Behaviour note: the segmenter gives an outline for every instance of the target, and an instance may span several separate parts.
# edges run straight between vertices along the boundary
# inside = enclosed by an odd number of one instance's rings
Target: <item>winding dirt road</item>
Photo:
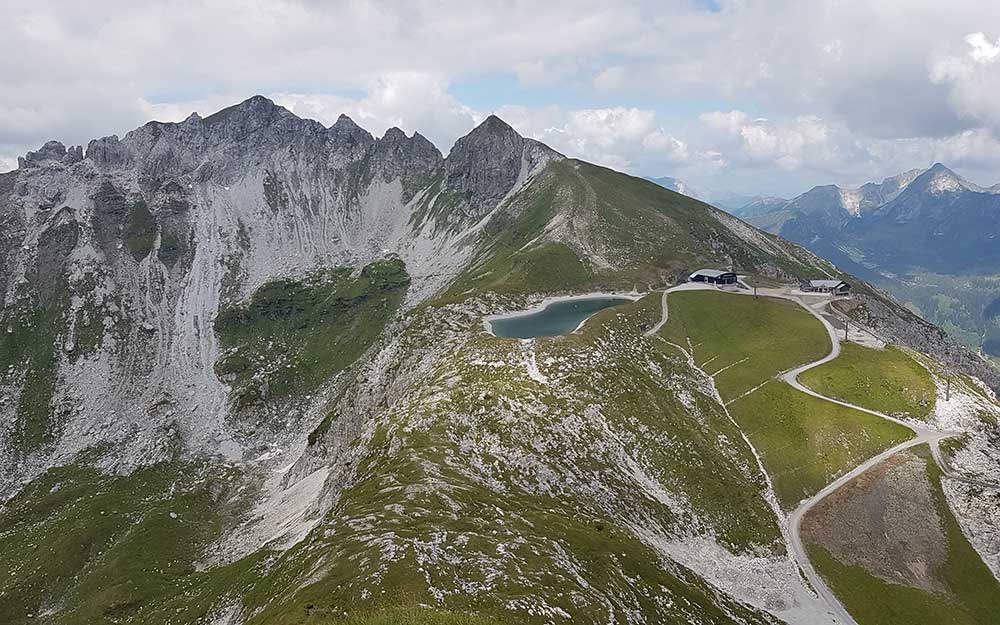
[[[801,373],[829,362],[838,357],[841,350],[840,339],[835,329],[826,318],[798,297],[776,289],[758,289],[758,295],[789,300],[798,304],[822,323],[830,338],[832,347],[831,352],[822,358],[787,371],[778,377],[801,392],[826,401],[870,414],[907,427],[914,433],[914,437],[873,457],[837,478],[811,497],[803,501],[786,519],[791,546],[796,560],[812,586],[829,607],[835,619],[847,625],[859,625],[811,564],[801,539],[800,530],[801,520],[814,506],[861,474],[901,451],[923,444],[928,444],[932,451],[933,458],[946,476],[965,482],[985,487],[998,487],[991,484],[955,475],[942,460],[938,446],[939,441],[959,433],[938,431],[885,414],[820,394],[802,385],[797,378]],[[712,286],[688,283],[663,290],[661,302],[661,320],[645,333],[651,335],[656,334],[668,321],[668,293],[684,290],[718,290]],[[753,295],[748,291],[725,291],[745,295]]]

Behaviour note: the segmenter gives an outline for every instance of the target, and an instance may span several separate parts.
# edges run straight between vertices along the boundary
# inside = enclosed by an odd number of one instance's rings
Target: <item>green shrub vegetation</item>
[[[36,309],[29,314],[7,319],[0,327],[0,381],[23,373],[24,384],[17,398],[15,413],[16,420],[13,439],[14,448],[25,453],[53,440],[55,424],[51,403],[55,389],[57,370],[57,329],[61,324],[61,305],[53,304],[43,309]]]
[[[205,616],[209,605],[196,598],[200,594],[222,594],[216,578],[197,571],[195,564],[208,544],[222,532],[228,514],[235,509],[227,470],[215,467],[207,478],[198,465],[161,463],[125,476],[108,475],[89,468],[74,465],[51,470],[33,482],[0,509],[0,622],[13,625],[28,623],[55,623],[66,625],[120,622],[145,623],[194,622],[193,615]]]
[[[247,305],[224,309],[216,318],[215,327],[225,352],[216,365],[217,373],[234,387],[237,408],[244,408],[261,401],[284,399],[296,394],[307,393],[353,363],[374,341],[399,307],[410,280],[400,260],[384,260],[367,265],[356,278],[345,268],[318,272],[301,281],[283,280],[268,283],[258,289]]]
[[[806,386],[822,394],[877,411],[893,414],[901,414],[920,419],[926,418],[933,408],[936,394],[934,384],[928,371],[905,352],[895,347],[875,349],[848,342],[842,344],[842,350],[837,359],[805,372],[799,376],[799,381]]]
[[[133,257],[138,262],[142,261],[151,251],[155,242],[156,232],[156,226],[153,216],[144,201],[139,200],[130,204],[123,229],[122,237],[126,246]]]
[[[514,625],[513,621],[506,619],[499,619],[469,614],[465,614],[419,607],[404,607],[400,608],[390,608],[366,614],[356,615],[349,615],[345,618],[332,619],[328,622],[340,625]],[[318,624],[324,621],[314,621]]]

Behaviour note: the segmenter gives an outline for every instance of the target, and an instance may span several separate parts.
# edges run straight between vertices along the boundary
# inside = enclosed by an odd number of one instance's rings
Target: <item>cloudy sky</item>
[[[392,125],[427,135],[446,154],[454,141],[492,111],[521,131],[571,155],[640,175],[679,177],[697,190],[792,195],[821,183],[854,184],[942,161],[977,183],[1000,182],[1000,2],[968,1],[880,0],[742,0],[482,2],[469,1],[325,2],[319,0],[185,1],[103,0],[99,3],[1,0],[4,18],[0,25],[0,172],[15,167],[17,156],[51,138],[78,145],[98,136],[123,133],[151,119],[179,121],[193,111],[206,114],[260,92],[299,114],[330,124],[343,112],[377,136]]]

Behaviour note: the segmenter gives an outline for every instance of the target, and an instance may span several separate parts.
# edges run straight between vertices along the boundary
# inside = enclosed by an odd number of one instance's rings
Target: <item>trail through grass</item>
[[[831,351],[830,337],[820,322],[794,302],[773,298],[755,297],[712,291],[679,291],[668,295],[669,321],[661,332],[669,341],[685,346],[690,342],[696,363],[710,374],[719,372],[715,377],[716,386],[724,400],[730,400],[755,387],[782,371],[821,358]]]
[[[884,349],[869,348],[853,343],[845,342],[837,359],[800,374],[799,381],[804,385],[819,393],[876,411],[891,414],[901,414],[920,419],[925,419],[933,408],[936,394],[934,384],[927,370],[906,353],[898,348],[889,346]]]
[[[803,393],[783,382],[774,379],[753,393],[735,401],[728,408],[760,453],[774,484],[776,493],[784,508],[791,509],[801,500],[817,492],[824,486],[869,458],[911,437],[911,432],[908,428],[866,413],[832,403]]]

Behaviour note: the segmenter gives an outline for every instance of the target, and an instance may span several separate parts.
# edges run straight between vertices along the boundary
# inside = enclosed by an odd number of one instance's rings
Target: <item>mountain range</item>
[[[982,187],[968,181],[938,162],[926,170],[916,169],[853,189],[832,185],[818,186],[790,200],[774,198],[760,200],[731,211],[750,223],[801,244],[849,272],[878,284],[912,305],[927,318],[945,326],[970,345],[981,346],[989,353],[1000,354],[1000,331],[993,311],[1000,294],[1000,185]]]
[[[762,196],[750,196],[725,190],[715,190],[703,191],[692,187],[684,181],[678,178],[667,176],[661,177],[647,177],[647,179],[659,185],[687,196],[704,201],[714,206],[735,214],[739,209],[755,201],[762,199]]]
[[[643,180],[562,155],[491,115],[444,154],[420,134],[391,129],[378,139],[344,115],[327,127],[257,96],[211,115],[145,126],[76,147],[49,141],[0,181],[0,623],[424,624],[585,623],[840,624],[847,609],[865,624],[887,609],[962,616],[967,623],[985,623],[1000,609],[999,560],[989,546],[1000,520],[980,494],[997,481],[1000,372],[887,294],[805,248],[695,199]],[[520,340],[495,337],[484,320],[593,292],[628,297],[564,336]],[[840,403],[798,390],[795,370],[837,364],[841,331],[850,368],[821,371]],[[689,273],[704,266],[736,271],[758,290],[683,287]],[[802,278],[850,279],[855,293],[845,300],[794,294]],[[920,175],[893,197],[897,217],[934,211],[905,197]]]

